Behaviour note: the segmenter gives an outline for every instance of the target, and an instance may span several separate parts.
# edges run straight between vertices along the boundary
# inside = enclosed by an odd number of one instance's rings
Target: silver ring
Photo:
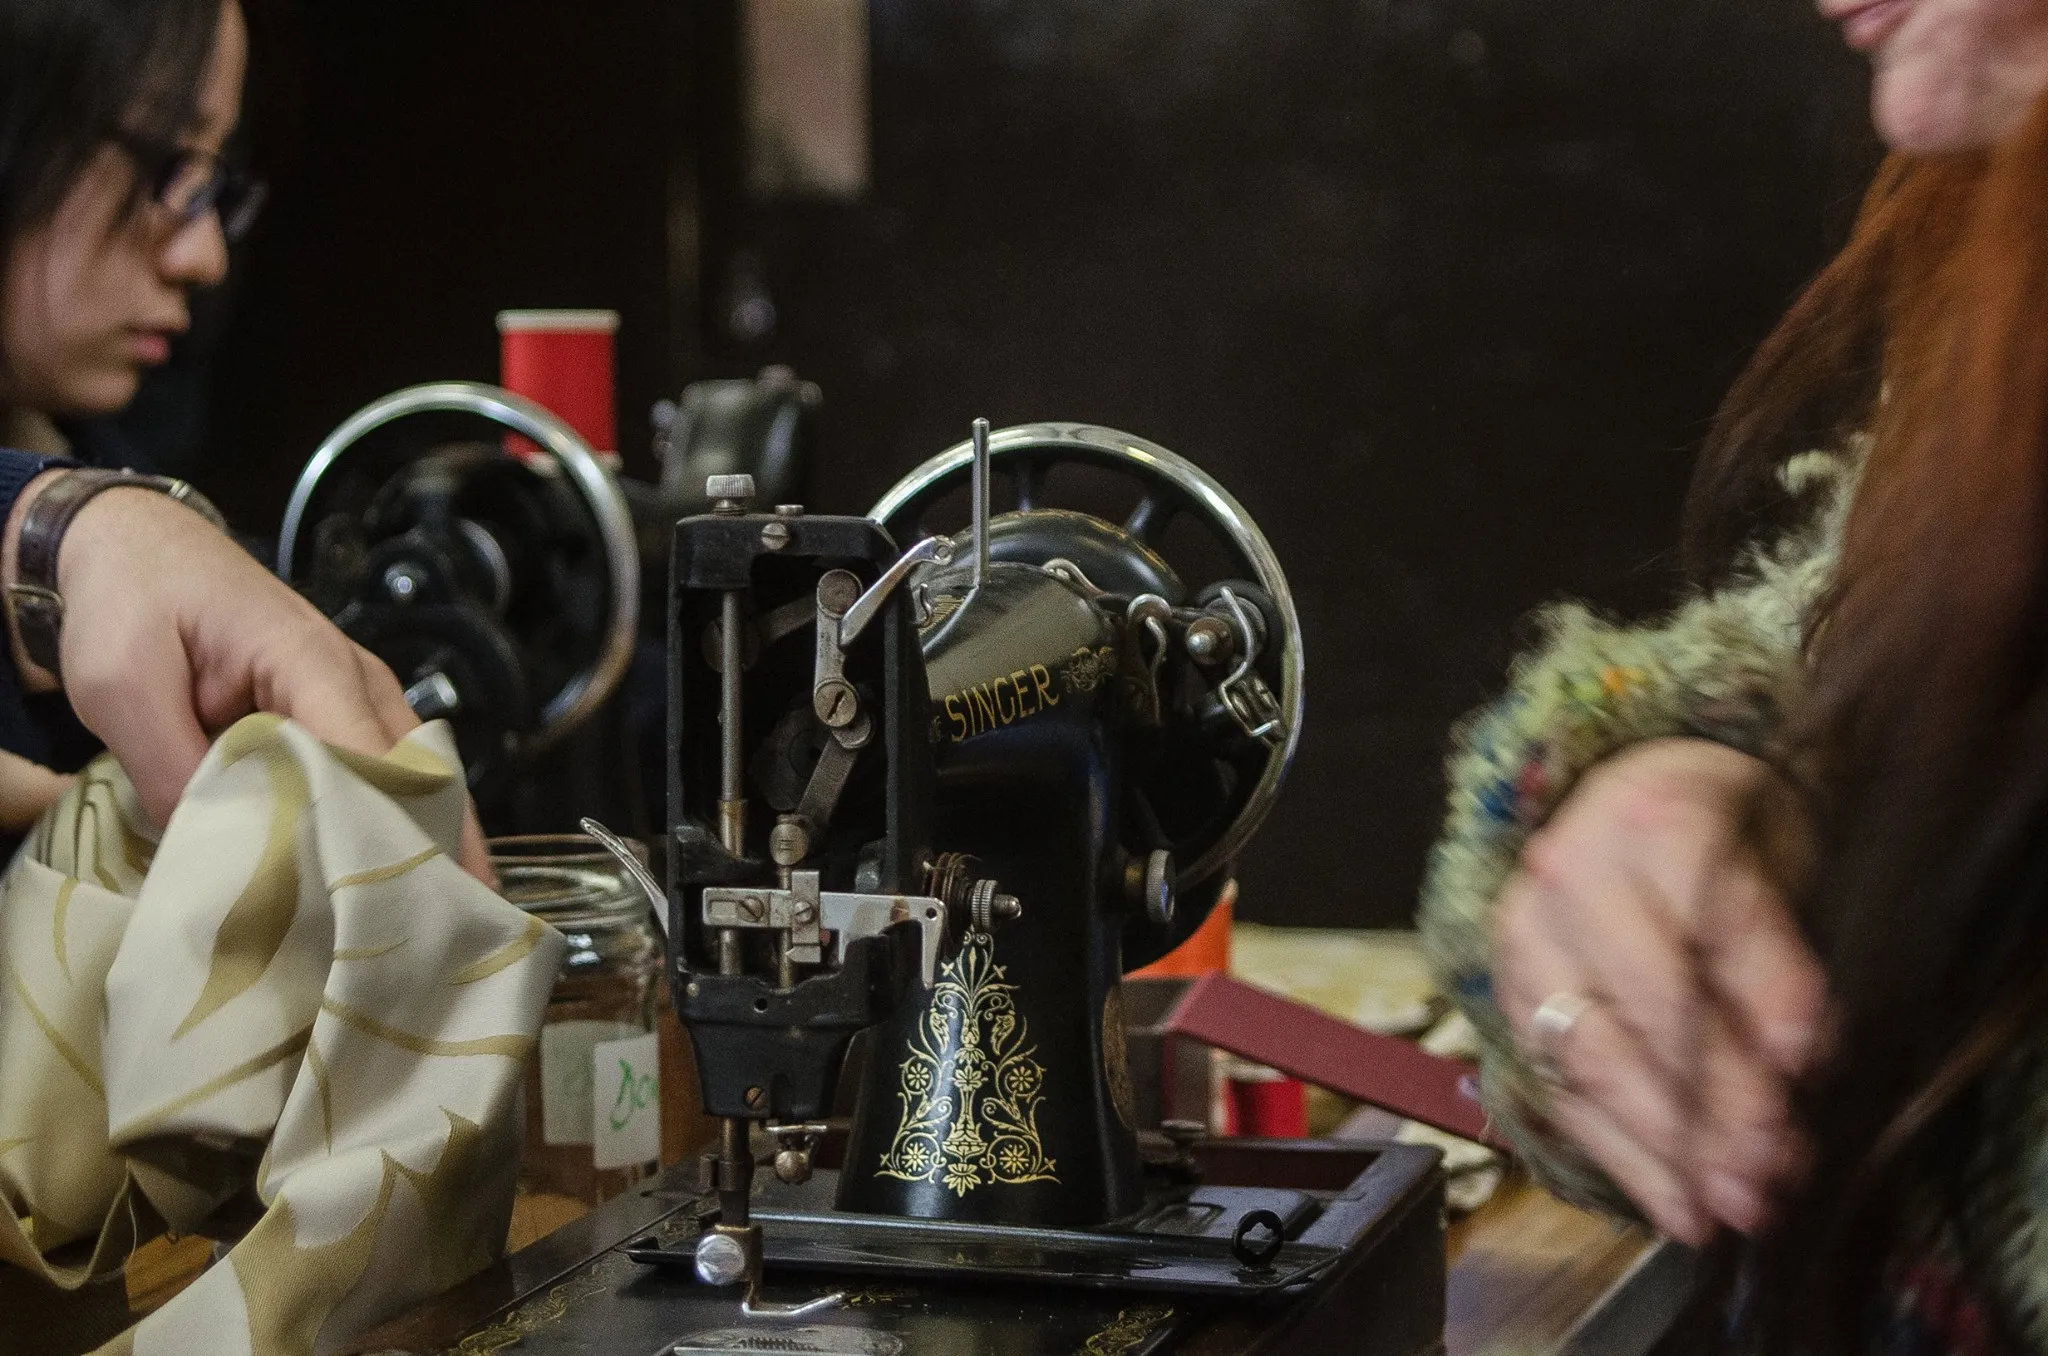
[[[1567,1083],[1558,1059],[1559,1047],[1593,1003],[1585,995],[1570,990],[1560,990],[1547,997],[1529,1018],[1532,1031],[1532,1061],[1539,1075],[1548,1082],[1561,1086]]]

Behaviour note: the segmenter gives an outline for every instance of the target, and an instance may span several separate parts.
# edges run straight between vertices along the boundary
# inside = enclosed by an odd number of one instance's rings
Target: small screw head
[[[808,828],[798,816],[790,815],[783,817],[770,832],[769,842],[771,859],[779,866],[794,866],[809,854],[810,838]]]
[[[409,604],[415,600],[423,589],[425,581],[418,569],[413,565],[401,562],[393,564],[386,569],[382,577],[384,588],[391,600],[400,604]]]
[[[754,895],[742,896],[739,902],[739,911],[743,919],[749,922],[758,923],[765,920],[768,912],[766,902],[762,897]]]
[[[792,1185],[800,1184],[809,1180],[812,1175],[812,1163],[808,1154],[796,1149],[784,1148],[777,1152],[774,1159],[774,1172],[779,1181]]]
[[[727,1235],[713,1232],[701,1235],[696,1244],[694,1268],[701,1282],[714,1286],[732,1285],[743,1279],[746,1271],[746,1251],[739,1241]]]
[[[1232,640],[1228,624],[1221,618],[1210,616],[1200,618],[1189,625],[1185,639],[1186,650],[1196,662],[1207,665],[1219,662],[1228,655]]]
[[[774,507],[775,514],[782,517],[800,517],[806,512],[803,504],[779,504]]]
[[[832,617],[843,617],[859,599],[862,590],[859,578],[847,570],[832,570],[820,577],[817,587],[817,596],[820,608]]]
[[[808,927],[817,920],[817,911],[810,903],[798,904],[793,911],[793,921],[798,926]]]
[[[770,550],[782,550],[788,545],[791,539],[790,527],[785,523],[780,521],[771,521],[763,526],[761,536],[762,545]]]
[[[749,1108],[757,1110],[765,1105],[767,1098],[765,1088],[755,1086],[747,1089],[744,1095],[744,1100]]]
[[[829,728],[841,729],[851,724],[859,714],[859,702],[857,693],[850,684],[840,679],[829,679],[814,690],[814,711],[818,719]]]

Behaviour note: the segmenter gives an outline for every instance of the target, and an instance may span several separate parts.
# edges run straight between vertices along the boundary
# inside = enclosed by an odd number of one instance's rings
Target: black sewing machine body
[[[1233,500],[1170,452],[1106,430],[1046,424],[1002,433],[929,462],[865,519],[754,510],[743,477],[715,479],[712,511],[676,524],[670,587],[670,868],[666,896],[677,1009],[694,1042],[705,1110],[725,1125],[695,1214],[627,1250],[634,1259],[709,1286],[745,1286],[734,1315],[788,1335],[845,1297],[819,1294],[818,1277],[890,1277],[924,1286],[1032,1285],[1287,1304],[1344,1272],[1401,1218],[1426,1218],[1441,1278],[1440,1189],[1431,1155],[1389,1147],[1355,1182],[1206,1184],[1191,1144],[1137,1124],[1121,977],[1198,926],[1271,799],[1300,728],[1299,628],[1276,564]],[[1124,521],[1040,504],[1046,466],[1071,458],[1137,472],[1141,501]],[[1154,547],[1165,519],[1190,511],[1224,535],[1233,573],[1192,588]],[[855,1034],[868,1033],[844,1147],[827,1121]],[[926,533],[922,516],[973,475],[972,532]],[[987,486],[998,464],[1015,480],[1018,510],[992,517]],[[1040,1350],[1041,1327],[988,1350]]]

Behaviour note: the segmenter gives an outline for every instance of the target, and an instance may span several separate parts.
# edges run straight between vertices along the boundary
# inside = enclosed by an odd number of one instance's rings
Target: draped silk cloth
[[[140,1243],[166,1230],[234,1240],[228,1253],[165,1307],[100,1346],[103,1353],[324,1353],[486,1265],[506,1237],[517,1157],[516,1088],[560,960],[560,936],[466,875],[455,862],[465,799],[449,729],[430,724],[379,760],[332,749],[289,721],[252,715],[221,736],[157,841],[112,760],[98,759],[30,837],[0,883],[0,1352],[81,1350],[118,1286],[105,1284]]]

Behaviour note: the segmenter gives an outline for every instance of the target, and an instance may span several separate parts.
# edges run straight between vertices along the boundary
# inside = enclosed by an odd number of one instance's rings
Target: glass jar
[[[664,961],[664,943],[644,892],[612,856],[581,835],[537,835],[490,840],[489,847],[504,897],[562,932],[568,944],[523,1085],[524,1142],[519,1181],[521,1196],[554,1198],[564,1211],[600,1204],[651,1174],[661,1153],[661,1064],[656,1012]],[[633,843],[636,853],[645,862],[644,845]]]

